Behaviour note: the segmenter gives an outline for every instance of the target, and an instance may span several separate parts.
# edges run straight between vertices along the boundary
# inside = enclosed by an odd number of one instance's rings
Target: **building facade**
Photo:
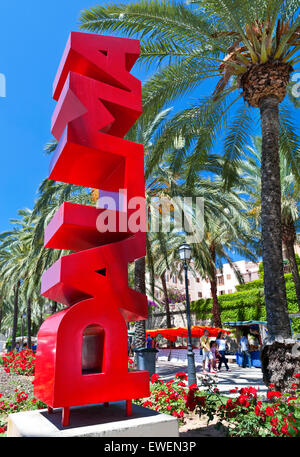
[[[239,283],[239,280],[234,270],[229,263],[223,265],[222,270],[217,269],[217,291],[218,295],[229,294],[236,291],[236,287]],[[211,298],[210,282],[208,278],[201,278],[199,274],[193,273],[191,267],[188,272],[188,277],[190,300],[194,301],[203,298]],[[247,282],[259,279],[259,265],[260,264],[244,260],[234,262],[234,268],[239,271],[240,276],[244,282]],[[183,274],[176,273],[176,274],[166,271],[166,281],[168,290],[176,290],[182,293],[185,293],[185,286]],[[163,299],[162,287],[160,281],[158,280],[155,294],[157,299],[159,300]]]

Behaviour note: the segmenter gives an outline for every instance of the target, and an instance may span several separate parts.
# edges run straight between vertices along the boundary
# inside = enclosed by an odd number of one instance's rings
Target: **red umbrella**
[[[188,337],[188,328],[176,327],[178,328],[156,329],[150,330],[146,330],[146,334],[153,337],[157,336],[159,334],[166,339],[170,341],[176,341],[178,337]],[[205,329],[209,331],[209,337],[216,337],[220,331],[223,333],[229,334],[232,333],[228,330],[225,330],[220,328],[205,326],[191,326],[191,336],[197,338],[201,337],[204,333]]]

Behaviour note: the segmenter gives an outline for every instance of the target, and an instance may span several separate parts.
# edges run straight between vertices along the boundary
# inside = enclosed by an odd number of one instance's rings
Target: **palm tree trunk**
[[[30,350],[31,347],[31,343],[32,345],[31,338],[31,302],[29,298],[27,301],[27,337],[27,345]]]
[[[296,260],[294,246],[296,239],[296,232],[295,227],[293,223],[283,224],[283,242],[286,248],[286,253],[290,266],[295,287],[298,304],[299,312],[300,310],[300,279],[299,272]]]
[[[15,286],[14,303],[13,320],[12,339],[12,350],[14,350],[16,346],[17,327],[18,325],[18,315],[19,311],[18,304],[19,293],[20,285],[20,279]]]
[[[264,290],[268,332],[270,337],[263,347],[261,353],[263,377],[264,381],[267,385],[273,383],[277,389],[283,390],[287,388],[288,379],[291,379],[290,366],[290,360],[293,344],[286,341],[291,337],[291,333],[286,296],[283,266],[282,243],[281,208],[280,166],[279,155],[279,132],[278,99],[274,95],[260,99],[259,106],[261,118],[262,138],[261,179],[262,184],[261,197],[262,252],[264,271]]]
[[[217,278],[215,275],[214,278],[210,280],[210,287],[212,296],[213,304],[212,310],[214,326],[222,329],[222,325],[220,313],[220,308],[217,295]]]
[[[212,262],[211,266],[210,287],[212,296],[213,304],[212,310],[214,325],[217,327],[221,328],[222,326],[220,311],[220,308],[217,296],[217,280],[215,264],[216,258],[216,252],[214,244],[211,244],[210,248],[209,249],[211,257]]]
[[[171,317],[169,303],[168,291],[167,288],[165,275],[165,271],[164,271],[161,276],[161,279],[164,296],[164,300],[166,312],[167,329],[172,327],[171,321]]]
[[[44,321],[43,310],[41,306],[40,307],[39,322],[39,328],[40,328]]]
[[[145,257],[135,260],[135,269],[134,276],[135,290],[143,294],[147,293],[146,292],[145,277]],[[138,349],[144,348],[146,344],[145,327],[145,320],[135,321],[135,348]]]
[[[2,321],[3,315],[3,301],[4,300],[0,299],[0,334],[1,332]]]
[[[57,311],[57,302],[53,301],[51,304],[51,314],[55,314]]]

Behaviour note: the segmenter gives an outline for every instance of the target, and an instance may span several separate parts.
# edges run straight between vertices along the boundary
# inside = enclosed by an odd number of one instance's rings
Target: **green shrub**
[[[263,279],[260,279],[236,286],[237,291],[230,294],[217,296],[219,303],[222,322],[256,320],[266,320],[266,312],[264,298]],[[212,319],[212,299],[200,299],[191,303],[191,310],[195,312],[197,320],[203,320]],[[286,292],[288,307],[290,313],[295,313],[299,311],[295,287],[292,278],[292,274],[289,273],[285,275]],[[292,318],[293,333],[300,333],[300,318]],[[297,263],[300,264],[300,259],[298,255]],[[262,272],[262,267],[259,268]]]

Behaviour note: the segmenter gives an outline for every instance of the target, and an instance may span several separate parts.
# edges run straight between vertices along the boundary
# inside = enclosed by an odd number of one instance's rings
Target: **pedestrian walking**
[[[228,361],[225,356],[226,354],[226,341],[224,337],[224,333],[220,331],[217,336],[217,337],[216,341],[218,346],[219,360],[218,370],[220,371],[221,369],[222,363],[224,363],[227,371],[230,371],[228,364]]]
[[[217,361],[218,350],[218,346],[216,342],[217,341],[211,341],[210,344],[210,350],[214,359],[210,360],[209,359],[208,366],[209,371],[211,371],[211,367],[213,373],[217,373],[216,365]]]
[[[213,356],[211,351],[210,348],[209,339],[208,334],[209,336],[209,331],[205,329],[204,334],[200,339],[200,345],[202,352],[203,373],[207,373],[206,368],[206,360],[213,360]],[[209,368],[208,369],[210,372]]]
[[[245,368],[246,368],[248,361],[248,365],[250,369],[252,366],[251,355],[249,349],[249,343],[247,335],[247,332],[244,332],[242,337],[240,341],[240,346],[242,354],[242,367]]]

